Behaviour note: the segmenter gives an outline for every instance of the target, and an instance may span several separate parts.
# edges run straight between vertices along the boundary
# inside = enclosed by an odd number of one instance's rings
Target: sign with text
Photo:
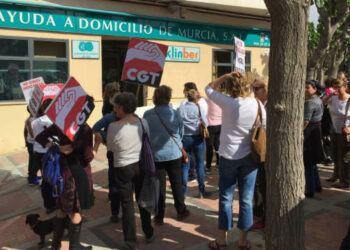
[[[154,87],[158,87],[160,83],[166,56],[168,48],[168,46],[140,39],[132,38],[129,42],[126,58],[124,63],[123,72],[121,80],[137,83]]]
[[[200,48],[196,47],[192,47],[174,46],[169,46],[168,49],[166,60],[166,61],[185,62],[199,62],[200,60]]]
[[[48,84],[44,85],[41,85],[40,87],[44,94],[43,100],[41,101],[45,101],[47,99],[54,99],[57,94],[58,94],[60,90],[64,85],[65,84]]]
[[[244,41],[241,40],[236,37],[234,38],[235,42],[235,54],[234,67],[234,71],[238,71],[244,73],[245,73],[245,48]]]
[[[99,59],[100,55],[100,43],[99,41],[81,40],[72,40],[72,58],[75,59],[79,58],[88,59]]]
[[[43,98],[44,94],[41,89],[39,85],[36,85],[35,84],[34,89],[32,92],[31,98],[29,101],[28,108],[30,112],[33,116],[34,117],[36,117],[37,114],[41,105],[41,102]]]
[[[36,85],[45,85],[44,81],[42,77],[38,77],[27,81],[21,82],[20,85],[22,89],[23,94],[25,98],[25,102],[26,101],[28,105],[30,100],[31,99],[33,90]]]
[[[74,77],[70,77],[66,83],[61,89],[44,113],[56,124],[71,141],[73,141],[75,136],[79,130],[81,126],[85,123],[95,107],[91,99],[89,98],[84,90],[76,80]]]

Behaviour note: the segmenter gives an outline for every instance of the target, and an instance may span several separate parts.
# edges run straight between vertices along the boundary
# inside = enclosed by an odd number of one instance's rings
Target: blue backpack
[[[52,196],[54,197],[58,197],[62,194],[63,188],[63,179],[61,175],[60,166],[60,152],[58,147],[54,145],[54,146],[50,147],[44,156],[43,162],[42,173],[42,178],[53,186],[53,191]]]

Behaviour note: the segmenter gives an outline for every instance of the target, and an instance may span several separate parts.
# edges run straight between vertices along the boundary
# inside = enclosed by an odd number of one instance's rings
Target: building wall
[[[102,52],[99,59],[71,59],[71,42],[73,39],[82,40],[92,40],[99,41],[102,47],[102,40],[125,40],[129,38],[125,37],[103,36],[97,35],[86,35],[63,33],[8,29],[0,28],[0,36],[41,38],[50,39],[63,39],[69,41],[69,69],[70,75],[75,77],[82,85],[86,92],[95,98],[95,109],[88,121],[90,125],[94,124],[101,116],[102,102]],[[161,84],[169,85],[173,90],[173,97],[172,102],[178,102],[183,100],[183,86],[185,82],[191,81],[196,83],[201,93],[204,94],[204,88],[212,79],[213,49],[233,49],[233,45],[194,43],[188,42],[157,40],[152,40],[156,42],[168,45],[200,47],[200,63],[166,62],[162,79]],[[101,1],[92,0],[78,1],[55,0],[49,1],[30,1],[32,2],[48,4],[59,4],[83,8],[96,9],[102,9],[110,11],[116,11],[135,14],[153,16],[156,12],[158,17],[173,18],[190,21],[191,20],[209,23],[264,28],[269,28],[270,23],[249,19],[250,20],[196,12],[192,10],[186,10],[184,16],[180,17],[180,10],[172,14],[168,12],[166,8],[139,5],[123,2],[101,0]],[[24,121],[28,116],[25,102],[0,102],[0,115],[5,122],[0,122],[0,154],[8,153],[21,149],[25,146],[23,135]],[[267,75],[268,53],[268,48],[248,47],[246,49],[251,51],[251,67],[252,71],[260,75]],[[147,104],[152,104],[153,88],[148,87]]]
[[[0,102],[0,117],[2,117],[0,124],[0,129],[1,133],[0,138],[0,154],[12,152],[24,147],[25,143],[23,135],[24,126],[24,122],[28,115],[25,102]],[[70,75],[74,76],[81,84],[88,94],[92,95],[96,100],[96,108],[88,122],[91,124],[98,119],[101,112],[102,104],[101,100],[102,96],[102,62],[101,64],[102,58],[98,59],[71,59],[71,50],[69,50],[69,61]],[[51,39],[64,39],[69,40],[69,46],[72,39],[87,40],[94,40],[101,41],[101,37],[75,34],[65,34],[45,32],[39,32],[20,30],[0,29],[0,36],[27,37]]]

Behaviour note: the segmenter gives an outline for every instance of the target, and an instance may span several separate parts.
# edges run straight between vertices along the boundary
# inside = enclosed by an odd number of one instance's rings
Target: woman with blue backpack
[[[91,208],[94,204],[93,187],[90,162],[93,160],[93,136],[91,128],[86,124],[82,125],[74,138],[73,142],[68,139],[54,124],[47,129],[36,138],[43,145],[50,148],[51,152],[55,154],[59,154],[59,163],[60,173],[62,180],[62,187],[60,180],[55,187],[58,196],[56,201],[58,210],[54,225],[54,231],[52,245],[52,249],[60,249],[65,226],[67,222],[67,214],[70,218],[69,229],[69,250],[92,249],[91,245],[86,247],[80,244],[80,235],[82,223],[82,210]],[[51,165],[57,166],[57,162]],[[56,156],[51,158],[57,159]]]

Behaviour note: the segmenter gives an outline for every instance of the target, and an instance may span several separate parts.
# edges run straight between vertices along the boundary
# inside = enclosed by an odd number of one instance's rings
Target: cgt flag
[[[126,58],[124,63],[123,72],[121,80],[124,80],[154,87],[159,87],[160,82],[164,66],[165,60],[167,54],[168,46],[148,41],[135,38],[131,38],[129,42]]]
[[[95,107],[91,99],[89,98],[84,90],[76,80],[74,77],[70,77],[66,83],[46,110],[45,113],[63,132],[72,142],[75,136],[79,130],[80,127],[85,123]]]

